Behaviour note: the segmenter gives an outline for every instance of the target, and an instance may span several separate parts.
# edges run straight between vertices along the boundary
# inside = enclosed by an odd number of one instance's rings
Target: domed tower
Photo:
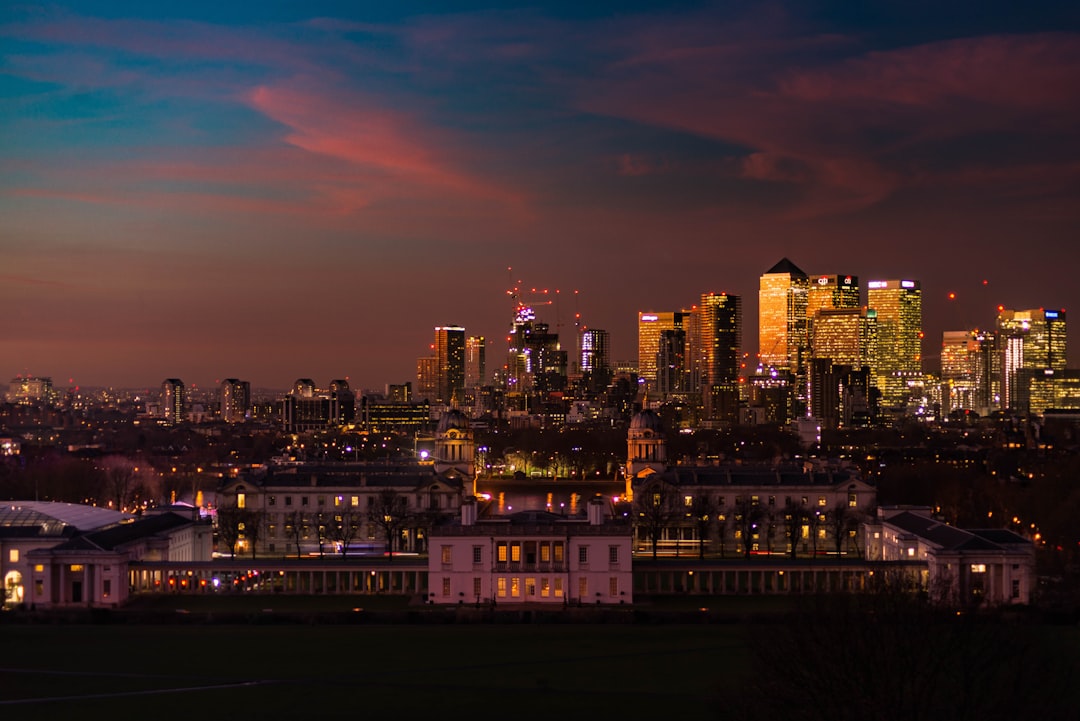
[[[441,416],[436,430],[434,468],[435,472],[440,474],[452,471],[467,478],[472,478],[474,474],[474,466],[475,444],[468,417],[461,410],[451,408]]]
[[[628,451],[626,473],[628,482],[653,473],[663,473],[667,468],[666,441],[659,415],[651,409],[645,409],[633,415],[628,432]]]

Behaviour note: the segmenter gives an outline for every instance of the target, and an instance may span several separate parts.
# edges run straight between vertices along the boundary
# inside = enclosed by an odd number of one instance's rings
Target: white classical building
[[[933,518],[928,508],[895,508],[881,507],[876,522],[867,526],[867,561],[914,562],[909,569],[918,574],[917,583],[937,601],[955,605],[977,604],[995,606],[1031,603],[1037,581],[1035,551],[1031,541],[1007,529],[960,529]]]
[[[197,562],[210,560],[212,551],[212,530],[209,524],[171,511],[139,517],[104,509],[74,504],[38,502],[12,502],[0,507],[0,565],[5,587],[4,605],[40,608],[71,607],[116,607],[127,601],[130,592],[129,563],[139,561]]]
[[[586,517],[569,517],[541,510],[517,512],[504,516],[479,518],[476,498],[469,498],[463,503],[460,522],[431,528],[428,574],[429,603],[438,604],[544,605],[631,604],[634,597],[631,552],[632,527],[605,516],[606,503],[600,497],[588,501]]]

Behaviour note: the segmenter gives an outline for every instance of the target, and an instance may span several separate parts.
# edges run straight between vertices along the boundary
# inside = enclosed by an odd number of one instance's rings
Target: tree
[[[735,519],[735,527],[743,542],[743,556],[749,558],[753,549],[753,539],[759,532],[767,516],[767,512],[759,502],[750,497],[739,497],[736,502]]]
[[[294,510],[285,514],[285,530],[286,534],[294,544],[296,549],[297,558],[301,558],[301,541],[304,536],[304,528],[306,524],[306,520],[304,514],[300,511]]]
[[[245,510],[235,506],[219,507],[216,514],[218,537],[220,542],[228,548],[231,558],[235,558],[236,546],[238,542],[246,516]]]
[[[710,532],[717,521],[718,508],[713,498],[705,492],[701,492],[693,497],[689,513],[693,518],[699,541],[699,559],[704,559],[705,553],[705,545],[709,537]]]
[[[250,544],[252,559],[256,559],[257,547],[266,526],[266,514],[264,511],[252,509],[243,509],[241,530],[245,538]]]
[[[410,519],[408,504],[408,499],[392,489],[385,489],[376,495],[373,503],[367,511],[367,520],[378,529],[385,541],[387,556],[392,559],[394,542],[399,533],[408,523]]]
[[[314,531],[317,537],[319,553],[319,557],[323,559],[324,553],[324,546],[328,539],[329,527],[329,520],[324,513],[320,512],[313,515],[311,521],[311,527]]]
[[[101,465],[104,476],[104,490],[111,506],[118,511],[124,511],[140,492],[140,468],[135,462],[123,456],[113,455],[103,458]]]
[[[789,553],[791,558],[796,558],[803,528],[807,521],[808,509],[795,500],[788,500],[783,509],[785,525],[785,531],[789,544]]]
[[[363,517],[357,508],[349,506],[338,509],[332,516],[327,526],[327,533],[330,540],[340,545],[342,558],[346,556],[349,545],[361,531],[363,524]]]
[[[845,500],[840,500],[826,513],[826,521],[833,537],[836,552],[838,556],[844,554],[844,540],[850,536],[850,531],[857,529],[858,525],[856,513]]]
[[[650,541],[653,559],[657,559],[659,542],[665,529],[671,526],[677,515],[675,507],[675,494],[670,486],[659,480],[645,486],[634,494],[634,512],[635,524],[640,532]]]

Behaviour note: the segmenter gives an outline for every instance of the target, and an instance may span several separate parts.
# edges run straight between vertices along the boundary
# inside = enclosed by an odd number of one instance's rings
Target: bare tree
[[[378,529],[385,541],[387,556],[392,559],[395,539],[403,528],[411,521],[408,506],[408,499],[393,489],[385,489],[377,494],[372,505],[368,508],[367,515],[368,521]]]
[[[324,513],[320,512],[313,515],[311,521],[311,528],[316,534],[320,558],[324,557],[324,547],[329,539],[329,520]]]
[[[102,461],[102,468],[104,475],[105,492],[111,505],[118,511],[124,511],[139,493],[140,489],[140,469],[137,463],[126,457],[117,455],[105,457]]]
[[[363,517],[357,508],[349,506],[338,510],[331,518],[327,526],[327,533],[330,540],[340,545],[342,558],[346,556],[349,545],[357,537],[363,526]]]
[[[219,507],[216,514],[218,536],[220,543],[229,549],[230,557],[235,559],[236,546],[240,537],[246,514],[245,510],[235,506]]]
[[[713,498],[703,491],[693,497],[689,511],[693,519],[699,542],[699,559],[705,559],[705,545],[709,538],[711,530],[717,522],[718,508]]]
[[[841,555],[845,552],[844,542],[850,535],[850,531],[857,529],[858,525],[857,514],[844,499],[834,505],[827,513],[826,521],[833,537],[836,554]]]
[[[749,558],[753,549],[753,537],[759,534],[766,516],[766,511],[759,502],[750,497],[741,497],[736,500],[735,520],[735,527],[742,539],[744,557]]]
[[[301,541],[304,535],[305,517],[301,511],[297,510],[293,510],[285,514],[285,533],[295,545],[297,558],[301,558]]]
[[[797,501],[789,499],[783,508],[785,531],[789,544],[789,553],[791,558],[796,558],[803,528],[806,524],[807,514],[807,509]]]
[[[657,559],[659,542],[665,529],[670,527],[678,516],[675,506],[675,495],[670,486],[658,480],[645,486],[634,494],[634,516],[636,528],[650,541],[653,559]]]
[[[245,539],[249,542],[251,551],[252,559],[256,559],[257,548],[258,544],[261,539],[266,526],[266,511],[250,509],[244,509],[241,530]]]

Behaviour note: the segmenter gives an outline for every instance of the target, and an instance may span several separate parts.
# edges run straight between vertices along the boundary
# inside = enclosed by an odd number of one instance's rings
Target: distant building
[[[436,374],[434,403],[446,406],[458,406],[464,402],[466,367],[466,344],[465,331],[463,327],[451,325],[435,327],[435,342]]]
[[[179,378],[170,378],[162,382],[160,408],[167,425],[176,425],[184,420],[188,404],[187,393],[184,383]]]
[[[738,420],[739,394],[739,379],[741,368],[741,337],[742,309],[740,296],[723,293],[703,293],[691,316],[691,356],[690,367],[693,385],[700,395],[704,415],[709,421],[723,425],[734,425]]]
[[[875,311],[877,334],[876,354],[872,368],[876,386],[880,392],[882,405],[894,409],[905,409],[909,396],[909,380],[922,377],[922,299],[920,282],[916,280],[876,280],[868,282],[868,306]]]
[[[52,379],[48,377],[15,377],[9,383],[6,398],[8,403],[23,405],[29,405],[37,403],[52,404],[56,399],[57,393],[54,389]]]
[[[227,423],[242,423],[250,417],[251,401],[250,383],[234,378],[229,378],[222,381],[220,388],[220,412],[222,420]]]

